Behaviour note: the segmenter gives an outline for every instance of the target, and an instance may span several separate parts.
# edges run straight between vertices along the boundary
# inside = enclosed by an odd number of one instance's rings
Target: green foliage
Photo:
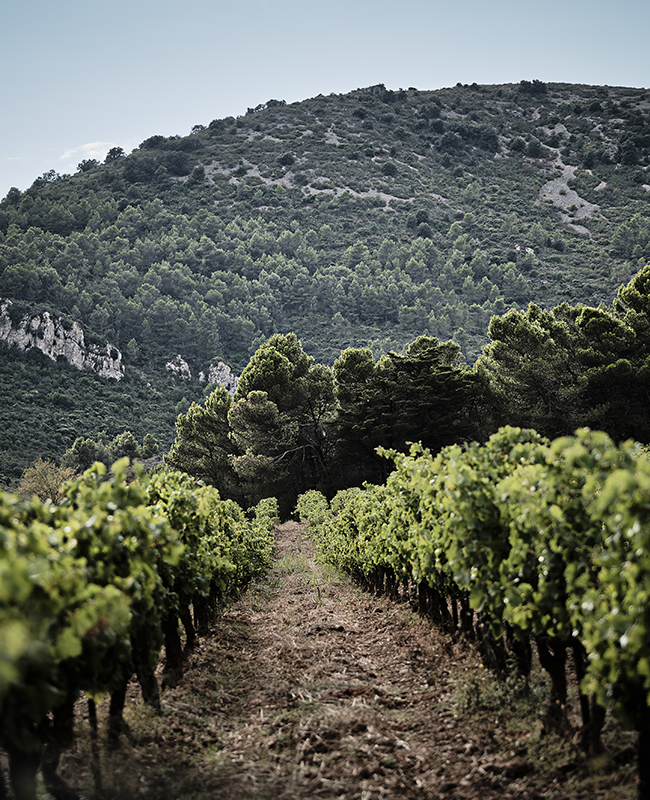
[[[221,498],[215,487],[203,485],[184,473],[167,471],[153,476],[147,486],[148,504],[165,516],[184,547],[180,560],[173,572],[168,588],[171,593],[171,607],[176,610],[216,593],[220,597],[226,597],[246,587],[250,581],[261,578],[270,568],[275,546],[273,532],[278,515],[276,498],[263,499],[252,509],[248,518],[239,506],[231,500]]]
[[[155,658],[162,643],[161,620],[172,601],[169,591],[172,571],[176,568],[183,546],[169,526],[167,519],[147,508],[148,498],[140,481],[126,482],[127,457],[112,465],[113,479],[105,481],[106,467],[99,462],[65,488],[66,498],[57,511],[56,520],[75,543],[76,553],[85,560],[89,577],[100,585],[114,585],[128,596],[131,609],[130,644],[138,657]],[[117,682],[128,663],[121,652],[112,663],[107,658],[97,663],[96,669],[103,671],[105,681]],[[130,672],[136,671],[133,663]]]
[[[643,266],[648,241],[642,168],[648,155],[648,114],[639,95],[607,86],[594,106],[594,88],[528,81],[508,87],[454,87],[433,92],[391,92],[370,88],[289,105],[267,104],[250,115],[194,126],[190,137],[151,136],[128,157],[117,147],[104,165],[84,165],[73,177],[47,173],[25,192],[11,190],[0,205],[0,296],[23,302],[18,317],[37,308],[82,324],[87,342],[118,347],[125,356],[126,375],[120,387],[92,386],[88,375],[65,375],[63,366],[1,353],[7,402],[0,403],[0,420],[15,448],[0,455],[1,479],[10,486],[38,456],[59,459],[78,437],[105,442],[130,429],[139,443],[147,432],[155,436],[164,451],[171,442],[178,404],[202,401],[205,386],[165,375],[165,365],[180,352],[195,376],[221,358],[239,373],[260,345],[278,332],[293,331],[316,361],[329,366],[349,346],[400,353],[421,334],[459,343],[469,364],[480,355],[490,318],[533,301],[540,309],[610,300],[619,284]],[[600,207],[600,216],[566,220],[554,206],[539,202],[539,188],[554,176],[548,144],[558,146],[565,164],[594,164],[575,173],[579,194]],[[525,154],[541,142],[534,160]],[[53,383],[45,398],[41,385]]]
[[[143,440],[143,444],[139,445],[135,437],[131,431],[126,431],[116,435],[111,442],[104,444],[102,440],[96,441],[89,438],[77,437],[72,446],[63,454],[62,465],[74,473],[82,472],[98,461],[108,466],[114,461],[126,457],[131,460],[146,459],[158,453],[159,449],[156,438],[151,434],[146,434]]]
[[[125,462],[115,464],[115,480],[97,487],[101,466],[66,488],[67,498],[59,508],[45,507],[35,500],[19,506],[11,495],[3,495],[0,525],[3,592],[0,601],[0,623],[9,645],[3,652],[2,679],[0,683],[0,738],[26,750],[34,747],[34,725],[74,690],[82,689],[94,693],[111,688],[130,660],[131,636],[137,635],[144,647],[156,637],[157,604],[161,599],[154,565],[160,557],[175,562],[174,542],[167,537],[164,519],[156,520],[142,506],[142,494],[135,488],[127,488],[124,479]],[[147,612],[154,618],[145,626]]]
[[[282,512],[287,513],[295,504],[296,496],[308,488],[328,483],[328,451],[331,445],[327,440],[326,428],[333,418],[334,395],[331,371],[322,365],[314,365],[312,357],[305,355],[300,340],[292,333],[272,337],[258,349],[243,372],[228,417],[232,438],[238,444],[239,454],[231,459],[237,473],[244,482],[249,499],[255,502],[261,497],[272,495],[280,498]]]
[[[126,156],[125,151],[120,147],[112,147],[108,152],[105,159],[105,163],[107,164]]]
[[[590,514],[603,525],[603,547],[595,554],[593,567],[597,572],[597,580],[589,585],[582,598],[580,609],[584,617],[584,633],[590,654],[590,665],[587,683],[589,689],[597,693],[600,702],[605,705],[614,704],[619,714],[627,724],[641,731],[647,724],[650,689],[649,611],[650,571],[647,515],[650,489],[650,465],[645,454],[641,455],[629,444],[617,452],[611,445],[604,455],[612,466],[598,481],[592,480],[586,488],[585,496]]]
[[[22,473],[21,479],[17,487],[17,493],[25,498],[35,495],[42,501],[58,503],[63,499],[62,488],[63,484],[74,476],[74,471],[67,467],[58,467],[48,459],[38,459]]]
[[[318,555],[323,562],[353,573],[364,570],[364,566],[360,558],[361,542],[355,515],[347,512],[349,508],[359,501],[366,503],[370,489],[364,492],[358,489],[349,489],[338,492],[330,506],[323,494],[315,490],[310,490],[299,497],[296,506],[296,513],[301,520],[308,522],[310,535],[317,547]]]
[[[0,551],[0,568],[2,572],[2,595],[0,599],[0,627],[3,644],[0,665],[0,740],[29,750],[33,745],[32,726],[62,699],[64,692],[60,675],[60,662],[78,657],[84,648],[108,646],[114,639],[124,635],[130,616],[127,597],[115,587],[102,588],[86,581],[84,561],[76,556],[61,534],[52,532],[50,511],[34,501],[19,506],[10,495],[3,495],[0,502],[2,547]]]
[[[440,343],[433,337],[420,336],[410,344],[404,355],[392,352],[383,357],[375,364],[369,350],[346,349],[333,366],[335,390],[339,404],[337,419],[337,434],[341,440],[341,474],[345,476],[342,484],[359,482],[359,475],[350,474],[355,470],[363,478],[376,481],[387,477],[387,465],[384,459],[376,458],[375,449],[380,446],[405,450],[408,442],[417,441],[436,451],[447,444],[478,435],[472,420],[477,384],[474,375],[459,366],[461,356],[459,348],[451,342]]]
[[[116,436],[129,429],[139,442],[149,433],[159,442],[161,449],[167,450],[173,440],[174,424],[177,414],[173,408],[181,396],[173,379],[166,375],[153,377],[150,383],[137,374],[127,375],[120,383],[105,379],[86,371],[81,372],[63,360],[53,365],[40,351],[23,356],[15,348],[5,349],[0,346],[0,423],[5,433],[5,447],[0,448],[0,485],[15,487],[24,469],[39,458],[61,463],[66,452],[74,447],[77,438],[94,444],[81,460],[66,458],[64,464],[81,473],[99,459],[108,465],[112,461],[104,449]],[[201,397],[204,387],[200,384],[182,389],[190,396]],[[55,402],[54,397],[57,393],[69,397],[72,404],[65,408]]]
[[[640,731],[647,729],[650,704],[650,655],[648,651],[648,594],[650,586],[646,516],[650,495],[650,461],[633,442],[616,446],[606,434],[585,429],[550,442],[529,431],[507,426],[491,437],[485,445],[449,446],[436,455],[414,446],[409,455],[391,453],[397,467],[383,487],[372,486],[340,493],[329,506],[323,496],[311,491],[299,499],[297,511],[307,521],[321,557],[336,567],[367,576],[382,570],[398,581],[424,582],[451,600],[466,591],[471,605],[488,620],[496,637],[507,628],[524,642],[532,635],[583,646],[589,658],[582,690],[594,692],[600,704],[612,706],[623,721]]]
[[[186,414],[179,414],[176,423],[177,437],[165,459],[165,463],[173,469],[178,469],[216,487],[226,499],[239,496],[234,472],[229,458],[236,453],[236,448],[229,435],[230,431],[228,416],[231,406],[231,397],[225,389],[218,387],[206,398],[204,406],[193,403]]]
[[[273,553],[273,527],[277,517],[277,504],[270,499],[253,510],[251,520],[231,501],[222,501],[214,488],[201,486],[180,473],[159,474],[150,483],[136,466],[137,479],[127,483],[128,458],[112,464],[112,476],[107,479],[104,464],[96,463],[79,478],[65,485],[65,500],[57,507],[42,504],[35,496],[29,502],[1,492],[0,501],[0,743],[26,751],[40,748],[40,725],[50,711],[64,701],[74,699],[80,690],[92,695],[117,688],[138,666],[156,664],[163,639],[162,621],[182,605],[208,595],[214,588],[224,598],[266,573]]]
[[[650,268],[645,268],[626,286],[621,288],[614,308],[562,305],[548,312],[531,303],[526,311],[511,311],[490,321],[489,334],[492,342],[486,346],[476,365],[477,373],[483,377],[491,393],[490,404],[498,422],[531,426],[550,437],[568,433],[579,426],[588,425],[605,430],[619,441],[632,437],[644,442],[649,440],[650,432],[645,411],[648,380],[648,359],[650,355],[650,331],[647,314]]]
[[[150,433],[146,433],[143,440],[139,455],[145,460],[158,454],[160,449],[156,438]]]
[[[169,605],[175,610],[187,606],[199,597],[208,597],[211,583],[223,591],[227,588],[229,580],[236,567],[229,559],[228,544],[223,535],[212,523],[216,506],[221,502],[217,491],[210,487],[199,487],[194,480],[182,473],[166,471],[153,476],[147,487],[147,504],[156,507],[167,519],[183,546],[183,551],[168,588],[173,594]]]
[[[544,82],[534,79],[533,82],[525,80],[520,81],[519,88],[521,92],[535,96],[543,96],[547,94],[547,86]]]
[[[246,582],[262,579],[271,567],[275,551],[274,527],[279,521],[279,507],[276,498],[271,497],[261,499],[254,508],[248,510],[250,521],[247,527],[247,532],[245,542],[245,552]]]

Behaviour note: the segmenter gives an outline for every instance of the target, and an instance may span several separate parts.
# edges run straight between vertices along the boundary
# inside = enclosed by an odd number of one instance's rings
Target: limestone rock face
[[[92,371],[105,378],[110,378],[120,381],[124,375],[124,368],[121,351],[109,344],[102,348],[96,345],[86,345],[83,330],[76,321],[69,328],[60,317],[55,319],[47,312],[31,316],[25,314],[17,325],[14,324],[8,311],[12,304],[9,299],[0,300],[0,340],[26,351],[34,347],[38,349],[54,361],[60,356],[64,356],[67,361],[79,369]]]
[[[207,374],[202,371],[199,375],[200,382],[215,383],[225,388],[232,396],[236,393],[239,378],[232,371],[224,362],[219,361],[216,365],[212,364],[208,367]]]
[[[172,372],[175,376],[185,380],[191,380],[191,370],[188,363],[184,360],[180,354],[178,354],[170,361],[166,363],[166,370]]]

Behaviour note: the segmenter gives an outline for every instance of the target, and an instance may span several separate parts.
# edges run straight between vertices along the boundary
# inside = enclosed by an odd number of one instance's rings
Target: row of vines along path
[[[278,561],[268,580],[231,605],[188,657],[182,681],[162,693],[163,714],[155,715],[142,704],[136,684],[131,684],[125,717],[130,729],[116,752],[101,748],[100,759],[103,798],[214,800],[325,798],[376,800],[383,798],[581,798],[614,800],[636,796],[634,736],[620,731],[610,719],[603,734],[608,755],[589,761],[571,740],[540,735],[546,688],[543,676],[536,672],[529,685],[501,683],[483,668],[470,643],[453,640],[402,605],[369,595],[315,562],[313,548],[302,525],[290,521],[278,527]],[[78,703],[78,740],[66,755],[60,773],[85,797],[95,797],[86,705]]]

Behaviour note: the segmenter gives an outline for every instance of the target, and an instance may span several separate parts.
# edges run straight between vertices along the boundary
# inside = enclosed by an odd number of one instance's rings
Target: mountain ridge
[[[272,100],[241,115],[196,125],[188,137],[151,136],[129,155],[114,147],[104,163],[82,161],[74,177],[46,173],[24,192],[12,189],[0,204],[0,296],[77,321],[92,342],[111,343],[123,353],[124,364],[165,385],[165,366],[179,353],[195,375],[220,361],[239,373],[260,344],[277,332],[294,331],[317,361],[331,365],[343,348],[369,346],[377,358],[391,350],[401,352],[421,333],[459,342],[469,364],[482,352],[490,319],[533,302],[549,309],[562,303],[605,304],[650,258],[649,163],[650,145],[650,91],[523,81],[501,86],[459,86],[433,91],[391,91],[381,85],[290,104]],[[183,400],[202,399],[206,386],[193,379],[170,394],[169,414]]]

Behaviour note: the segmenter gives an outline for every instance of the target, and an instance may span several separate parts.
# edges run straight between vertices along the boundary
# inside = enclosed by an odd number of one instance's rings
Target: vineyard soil
[[[131,685],[125,717],[130,729],[119,750],[110,753],[102,743],[101,767],[104,798],[226,800],[334,798],[361,800],[388,798],[558,798],[620,799],[636,797],[635,738],[608,721],[604,734],[607,756],[589,761],[571,741],[541,736],[541,720],[547,689],[542,674],[535,673],[528,688],[500,683],[482,667],[470,643],[455,642],[405,607],[368,594],[317,564],[304,527],[292,521],[278,527],[278,561],[267,581],[250,590],[221,616],[213,630],[189,656],[181,683],[162,692],[162,715],[152,714],[141,702],[136,684]],[[96,797],[86,705],[78,703],[78,741],[62,760],[60,772],[84,797]],[[100,710],[100,725],[105,722],[105,705]]]

